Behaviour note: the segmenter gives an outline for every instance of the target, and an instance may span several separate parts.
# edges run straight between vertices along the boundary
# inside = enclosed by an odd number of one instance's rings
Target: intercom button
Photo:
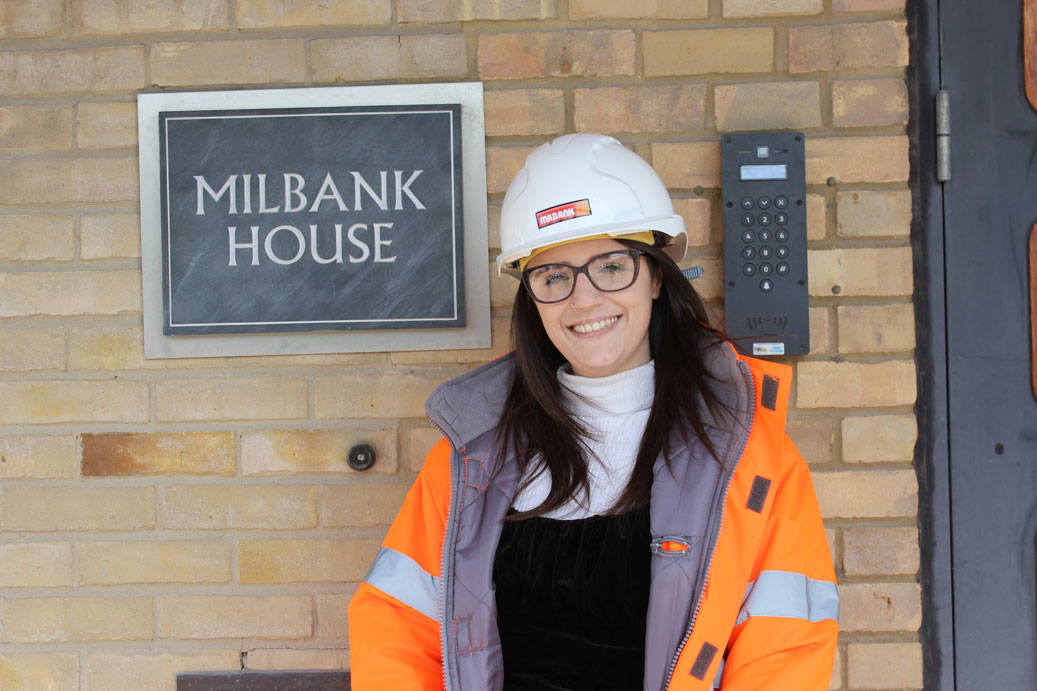
[[[749,213],[746,213],[741,216],[741,221],[744,226],[752,226],[756,220],[753,214]]]
[[[770,208],[771,204],[771,198],[764,196],[758,199],[756,203],[760,209],[766,209]]]
[[[745,230],[742,234],[742,240],[747,243],[752,243],[755,239],[755,235],[754,231],[750,230]]]
[[[768,293],[773,290],[773,283],[770,279],[765,279],[760,282],[760,290],[763,292]]]
[[[779,212],[775,214],[774,220],[777,224],[783,226],[787,224],[789,219],[788,215],[783,212]]]
[[[747,260],[753,259],[756,255],[756,251],[752,246],[747,246],[742,249],[741,253],[743,258]]]
[[[768,246],[760,247],[758,253],[760,258],[764,260],[772,258],[772,249]]]
[[[762,263],[759,267],[759,271],[761,275],[766,276],[770,276],[773,271],[773,267],[768,263]]]
[[[778,242],[787,242],[789,238],[789,232],[785,229],[778,229],[775,234],[775,237]]]
[[[767,213],[761,213],[758,217],[758,223],[763,226],[767,226],[772,222],[772,218],[771,214]]]
[[[785,246],[780,246],[775,249],[775,254],[778,258],[783,259],[788,258],[789,254],[789,249]],[[762,257],[762,250],[761,255]]]
[[[756,266],[751,263],[746,263],[742,269],[742,273],[746,276],[751,276],[755,275],[756,271]]]
[[[784,209],[788,207],[788,199],[783,196],[779,196],[774,199],[774,204],[775,208],[780,209]]]
[[[760,241],[765,243],[770,242],[771,238],[771,231],[764,229],[759,231],[758,237]]]
[[[741,207],[747,210],[752,209],[754,205],[754,200],[750,197],[744,197],[741,201]]]
[[[776,269],[776,273],[781,276],[789,275],[790,268],[788,264],[784,262],[782,262],[777,265]]]

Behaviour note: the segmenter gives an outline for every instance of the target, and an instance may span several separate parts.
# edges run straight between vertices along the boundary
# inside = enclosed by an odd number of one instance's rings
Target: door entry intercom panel
[[[722,164],[723,249],[724,261],[726,334],[743,353],[759,356],[808,354],[809,344],[804,136],[796,132],[755,132],[723,135],[721,142]]]

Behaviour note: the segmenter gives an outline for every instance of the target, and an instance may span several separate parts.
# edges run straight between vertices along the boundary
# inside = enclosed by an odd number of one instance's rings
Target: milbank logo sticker
[[[784,343],[753,343],[753,355],[785,355]]]
[[[567,203],[546,209],[541,211],[536,214],[538,228],[543,228],[555,223],[591,214],[589,199],[585,199]]]

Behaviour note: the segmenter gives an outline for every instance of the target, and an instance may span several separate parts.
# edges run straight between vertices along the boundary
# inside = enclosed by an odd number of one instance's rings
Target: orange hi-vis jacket
[[[741,357],[725,342],[704,350],[707,367],[718,380],[717,392],[733,415],[718,421],[703,409],[703,419],[720,461],[710,455],[701,442],[675,445],[669,466],[661,459],[656,462],[650,507],[652,564],[645,653],[645,689],[679,691],[719,688],[729,691],[770,689],[823,690],[829,685],[837,640],[838,597],[830,554],[807,466],[784,432],[791,373],[784,365]],[[500,461],[494,433],[511,375],[511,356],[504,356],[440,386],[428,401],[428,416],[446,437],[434,447],[349,607],[352,684],[353,690],[445,689],[449,691],[493,691],[503,687],[503,656],[496,624],[492,566],[504,516],[521,478],[512,457]]]

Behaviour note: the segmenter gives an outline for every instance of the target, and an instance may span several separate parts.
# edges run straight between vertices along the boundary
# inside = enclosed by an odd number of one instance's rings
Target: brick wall
[[[492,278],[493,348],[481,351],[159,360],[143,360],[135,96],[153,90],[482,80],[485,94],[491,245],[496,245],[500,201],[511,177],[533,146],[567,131],[613,133],[657,166],[689,224],[693,263],[706,266],[698,285],[719,315],[722,295],[718,132],[792,127],[806,131],[812,353],[798,360],[791,433],[811,464],[841,584],[842,632],[832,689],[922,687],[916,478],[911,464],[916,436],[913,295],[905,72],[909,59],[903,0],[368,0],[320,4],[272,0],[4,0],[0,12],[0,689],[172,690],[177,670],[348,667],[346,604],[436,435],[423,416],[423,399],[438,382],[504,351],[513,280]],[[359,440],[374,444],[379,462],[365,475],[347,469],[344,453]]]

